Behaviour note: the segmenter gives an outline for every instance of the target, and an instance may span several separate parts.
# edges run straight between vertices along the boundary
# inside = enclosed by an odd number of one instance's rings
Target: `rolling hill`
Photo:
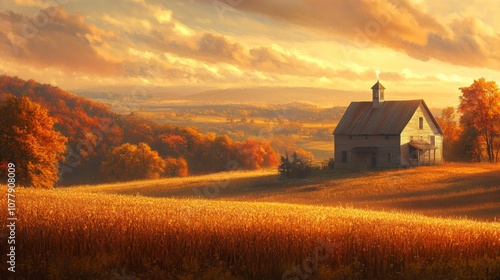
[[[260,104],[266,105],[273,104],[281,104],[293,102],[299,102],[319,105],[323,107],[346,106],[352,101],[360,101],[367,98],[363,92],[354,92],[338,90],[318,88],[276,87],[257,87],[255,88],[241,88],[221,89],[208,91],[184,97],[185,100],[212,103],[237,103]]]
[[[272,202],[329,206],[348,205],[352,207],[394,211],[411,211],[431,216],[448,217],[466,217],[491,221],[500,219],[500,184],[500,173],[497,166],[485,164],[449,164],[439,166],[430,166],[407,169],[357,172],[352,171],[330,170],[320,172],[307,179],[280,180],[276,170],[227,172],[193,177],[130,182],[105,185],[72,187],[73,191],[84,192],[144,196],[151,197],[190,198],[198,197],[222,200]]]
[[[371,99],[371,91],[368,86],[366,91],[358,91],[312,87],[260,87],[238,88],[227,88],[223,89],[217,88],[194,86],[170,86],[160,87],[138,86],[116,87],[107,87],[73,90],[72,92],[95,100],[107,103],[117,98],[135,98],[144,105],[160,104],[245,104],[266,105],[285,104],[293,102],[298,102],[306,104],[312,104],[324,107],[348,106],[353,101],[365,101]],[[423,99],[429,93],[415,92],[400,92],[395,89],[387,89],[386,94],[387,100],[400,100]],[[441,94],[436,94],[434,99],[425,100],[430,107],[442,108],[444,104],[456,104],[458,99],[456,94]]]
[[[16,193],[20,225],[17,229],[18,254],[23,257],[15,277],[58,279],[74,278],[85,279],[497,279],[500,274],[500,225],[493,219],[499,215],[499,174],[493,165],[450,165],[446,166],[356,173],[338,172],[317,174],[309,180],[281,180],[271,171],[225,173],[188,178],[130,182],[120,184],[73,187],[50,191],[19,188]],[[455,216],[462,210],[465,215],[483,213],[477,217],[490,222],[428,216]],[[0,277],[7,276],[6,266],[1,266]],[[6,219],[7,211],[2,211],[0,218]],[[380,206],[392,211],[380,211]],[[6,254],[0,260],[6,262]],[[411,211],[423,212],[425,216]]]

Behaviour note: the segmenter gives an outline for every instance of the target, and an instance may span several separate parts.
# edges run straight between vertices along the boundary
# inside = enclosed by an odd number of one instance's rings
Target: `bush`
[[[295,153],[293,155],[293,160],[291,161],[289,160],[288,153],[286,153],[286,157],[281,156],[279,168],[279,172],[282,178],[305,178],[309,176],[311,172],[311,166],[307,162],[302,159]]]

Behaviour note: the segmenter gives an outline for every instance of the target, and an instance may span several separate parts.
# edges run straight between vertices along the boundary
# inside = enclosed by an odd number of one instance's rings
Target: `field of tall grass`
[[[497,279],[500,275],[500,223],[460,219],[435,218],[406,213],[394,213],[338,207],[326,207],[279,203],[245,202],[199,199],[161,198],[112,194],[87,192],[70,188],[53,190],[17,189],[18,226],[16,234],[17,254],[17,265],[15,274],[6,271],[6,265],[0,265],[0,279],[17,279]],[[1,210],[0,219],[6,221],[7,213]],[[6,264],[6,254],[2,253],[0,263]],[[7,242],[0,239],[3,249]],[[6,188],[1,186],[0,191],[6,193]],[[2,195],[2,204],[7,202]]]
[[[422,214],[435,217],[471,218],[486,221],[500,220],[500,166],[485,164],[448,164],[439,166],[427,166],[415,168],[391,170],[355,171],[328,170],[314,173],[311,177],[304,179],[281,180],[276,170],[241,171],[189,177],[86,186],[72,187],[74,191],[109,194],[139,195],[152,197],[193,198],[199,197],[208,199],[240,201],[271,202],[329,206],[347,205],[356,208],[390,211],[402,211]]]

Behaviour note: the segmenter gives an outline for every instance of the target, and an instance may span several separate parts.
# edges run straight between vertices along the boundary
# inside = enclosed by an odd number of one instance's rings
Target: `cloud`
[[[134,19],[124,15],[112,17],[108,15],[101,17],[104,21],[118,29],[122,41],[127,41],[128,45],[134,48],[157,53],[165,52],[185,58],[194,59],[202,64],[209,63],[221,68],[223,64],[250,71],[257,71],[270,74],[319,77],[326,76],[333,76],[335,71],[331,69],[310,61],[306,61],[291,53],[285,53],[267,46],[257,45],[247,45],[241,42],[236,42],[224,35],[212,30],[207,31],[189,26],[177,18],[175,13],[171,10],[154,1],[134,0],[132,4],[137,5],[138,12],[134,14]],[[136,23],[133,28],[128,28],[122,23],[133,21],[137,21],[137,17],[144,17],[152,14],[154,19],[148,30],[137,31]]]
[[[242,1],[234,8],[244,11],[262,15],[281,21],[307,27],[319,32],[340,36],[352,46],[362,48],[368,47],[373,44],[382,45],[405,53],[414,58],[425,61],[431,59],[435,59],[453,64],[474,67],[487,67],[493,69],[500,67],[500,58],[496,49],[500,42],[500,35],[478,19],[472,18],[463,18],[448,24],[441,23],[436,18],[422,10],[420,6],[407,0],[364,0],[360,1],[344,0],[333,1],[325,0],[255,0],[251,1]],[[205,4],[211,2],[204,0]]]
[[[0,12],[0,21],[2,28],[0,32],[0,56],[4,59],[8,59],[42,68],[53,67],[69,71],[82,72],[106,75],[113,75],[120,71],[120,63],[111,61],[98,53],[95,46],[102,44],[104,40],[111,38],[112,34],[94,26],[85,24],[83,17],[73,14],[68,14],[61,8],[53,7],[49,9],[41,10],[31,17],[26,16],[10,11]]]
[[[15,4],[21,6],[32,7],[43,8],[44,6],[42,2],[38,0],[15,0]]]
[[[207,32],[192,36],[175,35],[175,26],[171,32],[167,32],[164,30],[152,32],[151,36],[143,37],[143,41],[148,41],[150,46],[154,48],[158,51],[166,52],[212,64],[229,64],[244,69],[268,73],[292,75],[297,76],[314,76],[318,77],[331,75],[335,72],[329,68],[322,67],[315,63],[302,60],[293,54],[286,54],[268,47],[262,46],[249,47],[238,42],[234,42],[222,35]]]

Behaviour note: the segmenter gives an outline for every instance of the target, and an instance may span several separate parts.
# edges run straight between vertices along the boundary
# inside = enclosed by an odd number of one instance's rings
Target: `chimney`
[[[378,80],[377,83],[370,89],[372,89],[373,97],[373,108],[379,108],[384,101],[384,92],[385,88]]]

